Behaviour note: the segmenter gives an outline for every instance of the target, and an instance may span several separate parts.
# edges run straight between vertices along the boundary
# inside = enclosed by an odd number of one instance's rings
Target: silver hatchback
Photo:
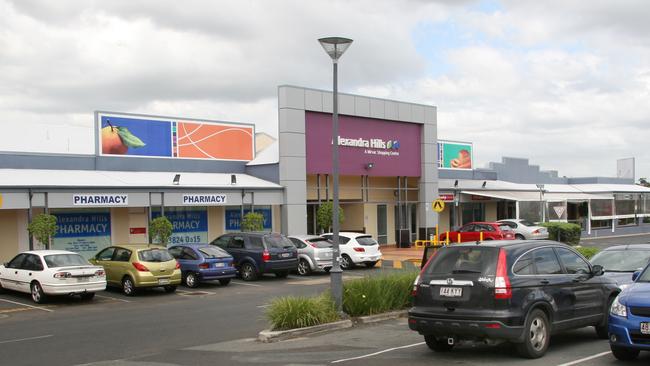
[[[298,274],[303,276],[311,274],[313,271],[322,270],[329,272],[332,266],[332,245],[330,241],[322,237],[313,235],[296,235],[288,237],[298,249],[299,264],[298,265]]]

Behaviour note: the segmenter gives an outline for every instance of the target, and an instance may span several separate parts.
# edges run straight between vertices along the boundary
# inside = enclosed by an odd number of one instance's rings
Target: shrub
[[[332,223],[333,207],[333,203],[330,201],[322,203],[318,208],[317,213],[317,224],[322,230],[331,231]],[[339,205],[339,223],[342,223],[344,220],[344,212]]]
[[[263,231],[264,218],[262,214],[253,212],[248,212],[250,213],[245,214],[242,221],[241,226],[242,231],[249,231],[247,232],[256,231]]]
[[[580,246],[575,248],[576,250],[582,254],[585,258],[589,259],[599,252],[600,250],[599,248],[593,247],[584,247]]]
[[[353,317],[376,314],[394,310],[399,310],[410,306],[411,300],[410,295],[414,281],[418,272],[410,272],[394,273],[344,282],[343,299],[343,311]]]
[[[46,248],[50,248],[50,238],[56,234],[57,225],[56,227],[57,220],[56,216],[48,214],[43,213],[36,216],[32,219],[31,223],[29,223],[27,228],[29,233],[35,238],[42,244],[46,246]]]
[[[150,239],[152,242],[159,243],[166,246],[173,232],[173,226],[169,220],[165,216],[161,216],[154,219],[150,222],[149,229]]]
[[[542,223],[541,225],[547,228],[549,233],[549,239],[558,241],[566,243],[571,245],[575,245],[579,244],[581,235],[581,229],[580,225],[570,223],[550,222],[548,223]]]
[[[340,319],[332,299],[327,293],[316,297],[298,297],[290,296],[274,299],[266,313],[266,315],[271,324],[272,330],[282,330],[312,326],[326,323],[336,321]]]

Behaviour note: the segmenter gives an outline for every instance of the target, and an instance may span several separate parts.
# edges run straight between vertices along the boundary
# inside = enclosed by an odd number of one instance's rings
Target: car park
[[[439,239],[442,243],[448,239],[451,242],[463,242],[478,241],[482,239],[487,241],[490,240],[515,240],[515,234],[508,225],[496,222],[472,222],[462,226],[457,230],[446,233],[442,233],[439,235]]]
[[[262,275],[266,273],[272,273],[281,278],[287,277],[290,272],[297,271],[298,265],[298,253],[297,249],[289,239],[283,235],[278,233],[260,232],[243,232],[239,233],[231,233],[222,235],[211,242],[210,244],[221,248],[233,256],[234,264],[243,280],[248,281],[252,281],[257,279]]]
[[[450,351],[458,342],[477,341],[493,344],[512,341],[521,357],[536,358],[543,356],[548,348],[551,334],[561,331],[589,326],[595,326],[598,337],[607,338],[607,310],[620,290],[614,282],[602,276],[602,267],[591,264],[568,245],[552,241],[496,241],[477,244],[461,244],[439,248],[429,247],[424,251],[435,250],[414,283],[413,294],[413,306],[409,311],[409,328],[423,335],[428,346],[435,351]]]
[[[623,289],[632,283],[632,274],[636,271],[642,270],[650,261],[650,244],[630,244],[628,245],[620,245],[606,248],[599,252],[590,259],[592,264],[601,265],[605,272],[605,276],[611,278],[616,281],[621,289]]]
[[[168,293],[176,291],[177,285],[181,284],[181,272],[179,264],[164,247],[152,244],[124,244],[107,247],[101,251],[91,259],[91,263],[102,266],[105,270],[108,285],[120,287],[125,295],[132,296],[136,294],[138,289],[161,287]]]
[[[311,235],[296,235],[287,237],[291,240],[298,250],[299,263],[297,271],[299,275],[308,275],[315,271],[322,270],[329,272],[333,264],[333,258],[332,243],[323,237]]]
[[[198,287],[201,282],[214,281],[218,280],[222,286],[227,286],[230,282],[232,278],[236,277],[236,269],[233,264],[233,257],[224,250],[218,247],[205,244],[179,244],[168,248],[169,253],[179,262],[182,275],[182,279],[186,286],[193,288]]]
[[[382,258],[382,254],[377,241],[373,239],[371,235],[361,233],[347,232],[339,232],[339,247],[341,258],[341,266],[344,270],[353,268],[357,265],[364,265],[370,268],[374,267]],[[321,236],[331,241],[333,237],[333,233],[326,233]]]
[[[650,352],[650,265],[646,265],[643,271],[635,271],[631,278],[635,281],[620,293],[620,294],[614,301],[610,309],[609,324],[609,333],[610,347],[613,354],[618,360],[629,360],[636,359],[641,350]]]
[[[0,266],[0,287],[7,289],[31,294],[32,300],[36,303],[42,303],[46,301],[48,296],[59,295],[80,295],[82,299],[91,300],[96,292],[104,290],[107,284],[105,272],[102,267],[92,265],[80,255],[73,252],[57,250],[35,250],[20,253],[7,263]]]
[[[506,219],[497,221],[498,223],[507,225],[514,231],[515,235],[515,239],[523,240],[526,239],[530,240],[537,239],[548,239],[549,235],[547,228],[537,225],[534,223],[524,219]]]

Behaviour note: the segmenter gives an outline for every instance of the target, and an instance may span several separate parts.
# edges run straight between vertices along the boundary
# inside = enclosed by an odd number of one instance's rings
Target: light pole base
[[[342,307],[343,299],[342,300],[343,293],[343,289],[342,278],[343,270],[337,266],[333,267],[330,271],[331,292],[334,301],[337,312],[341,314],[343,313]]]

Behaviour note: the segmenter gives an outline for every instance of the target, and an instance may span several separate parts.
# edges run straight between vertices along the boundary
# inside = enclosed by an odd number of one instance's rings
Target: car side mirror
[[[641,271],[635,271],[632,275],[632,280],[633,282],[637,280],[641,273]]]
[[[604,274],[604,270],[602,266],[600,265],[594,265],[592,268],[592,275],[595,276],[601,276]]]

